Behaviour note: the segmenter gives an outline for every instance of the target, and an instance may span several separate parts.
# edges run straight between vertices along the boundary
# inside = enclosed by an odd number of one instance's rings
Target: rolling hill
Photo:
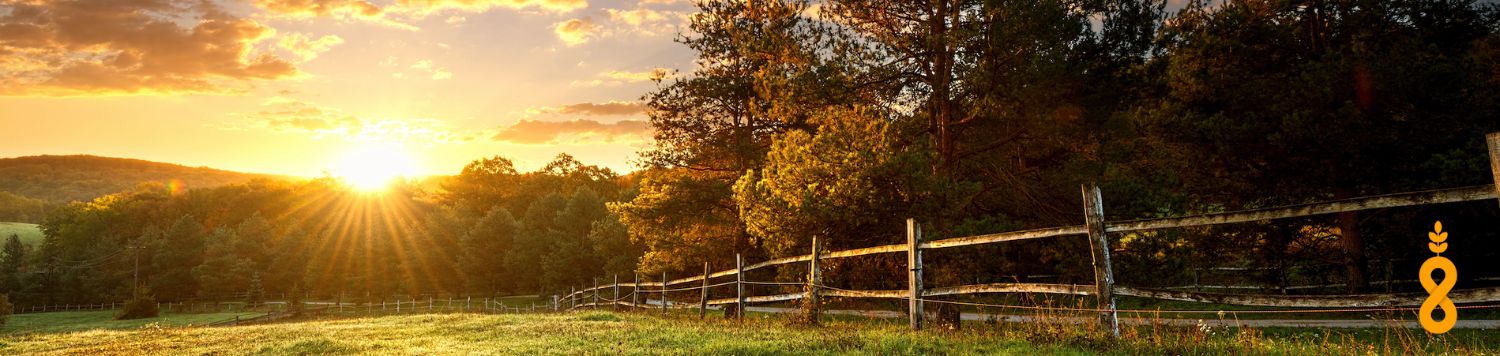
[[[176,180],[187,188],[205,188],[245,182],[257,178],[283,179],[287,177],[236,172],[202,167],[193,167],[134,159],[104,157],[85,155],[69,155],[63,156],[44,155],[0,159],[0,221],[39,222],[46,211],[52,207],[72,201],[88,201],[100,196],[132,189],[144,182],[168,183]]]

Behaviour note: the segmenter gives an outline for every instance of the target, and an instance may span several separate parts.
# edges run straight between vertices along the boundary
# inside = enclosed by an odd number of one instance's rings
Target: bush
[[[3,325],[7,323],[9,318],[13,312],[13,306],[10,302],[7,294],[0,294],[0,325]]]
[[[133,297],[125,303],[121,310],[115,317],[116,320],[124,320],[146,318],[156,317],[159,315],[158,306],[154,299],[150,294],[147,288],[142,287],[138,289]]]

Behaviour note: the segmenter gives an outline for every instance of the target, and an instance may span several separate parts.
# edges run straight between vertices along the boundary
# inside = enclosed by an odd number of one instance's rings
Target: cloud
[[[428,73],[433,80],[443,80],[452,78],[452,74],[449,70],[435,66],[430,60],[419,60],[409,68]]]
[[[583,80],[575,80],[570,82],[570,86],[581,87],[616,86],[659,79],[666,79],[670,78],[674,75],[672,70],[664,68],[654,68],[647,71],[637,71],[639,72],[612,70],[603,72],[597,74],[595,79]]]
[[[613,116],[638,114],[643,111],[643,107],[640,103],[636,102],[611,101],[604,103],[581,103],[561,106],[555,109],[556,113],[563,114],[587,115],[596,116]]]
[[[0,12],[0,95],[32,95],[55,96],[129,94],[224,93],[244,91],[249,82],[294,77],[300,73],[293,63],[256,50],[256,45],[274,35],[274,30],[253,20],[232,16],[211,2],[192,2],[181,4],[161,1],[5,1],[7,11]]]
[[[421,16],[435,12],[446,10],[454,10],[477,13],[484,12],[494,8],[501,7],[516,9],[527,9],[534,8],[557,13],[565,13],[580,9],[587,8],[590,4],[585,0],[398,0],[396,5],[408,11],[413,12]]]
[[[571,19],[555,24],[554,30],[559,39],[569,46],[574,46],[585,43],[590,39],[598,28],[590,19],[586,18],[576,19]]]
[[[347,21],[358,20],[408,30],[417,30],[417,27],[392,19],[388,16],[390,12],[380,6],[366,0],[253,0],[254,5],[266,10],[269,14],[281,17],[294,18],[298,19],[320,17],[331,18]]]
[[[569,121],[548,121],[522,120],[512,125],[503,128],[491,138],[498,141],[522,144],[596,143],[642,142],[650,138],[651,127],[647,122],[638,120],[624,120],[612,123],[603,123],[592,120],[581,119]]]
[[[307,135],[316,139],[339,138],[351,141],[399,142],[411,142],[429,144],[460,143],[474,140],[475,134],[458,131],[441,120],[426,118],[387,119],[367,119],[344,113],[340,110],[328,108],[285,97],[273,97],[263,102],[261,110],[251,113],[232,114],[249,122],[245,127],[226,127],[233,129],[262,129],[282,133]]]
[[[608,9],[611,21],[623,25],[623,30],[620,32],[652,36],[677,33],[688,21],[689,17],[687,12],[663,10],[655,10],[647,8],[637,8],[632,10],[614,9]]]
[[[345,42],[341,37],[334,35],[327,35],[314,39],[302,33],[292,33],[281,37],[277,44],[277,46],[290,52],[303,62],[309,61],[314,59],[322,53],[329,51],[333,47]]]
[[[272,12],[280,14],[302,17],[320,17],[327,16],[342,17],[379,18],[383,16],[385,11],[379,6],[368,1],[358,0],[254,0],[255,5]]]

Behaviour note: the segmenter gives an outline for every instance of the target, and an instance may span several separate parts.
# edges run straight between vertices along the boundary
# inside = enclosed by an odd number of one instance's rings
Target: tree
[[[21,242],[17,234],[13,234],[6,240],[3,250],[3,258],[0,258],[0,279],[0,291],[9,293],[21,290],[22,284],[22,271],[26,261],[26,257],[28,248]]]
[[[246,290],[247,299],[247,303],[251,308],[258,307],[264,300],[264,289],[262,285],[259,272],[253,272],[250,279],[248,290]]]
[[[164,300],[170,301],[197,295],[199,283],[192,272],[193,268],[201,264],[203,260],[204,233],[203,228],[191,215],[183,215],[156,241],[152,244],[152,270],[156,272],[150,278],[151,289],[156,290],[165,296]]]
[[[815,19],[804,15],[810,9],[806,1],[762,1],[750,2],[717,0],[698,2],[700,13],[690,19],[689,27],[694,36],[681,36],[677,40],[697,53],[699,66],[691,74],[671,79],[658,78],[658,88],[644,97],[655,136],[654,145],[641,154],[647,166],[640,182],[640,193],[629,202],[612,205],[611,210],[620,216],[630,235],[648,249],[640,268],[644,271],[693,270],[704,261],[730,261],[737,252],[753,257],[764,255],[739,220],[731,185],[747,170],[760,168],[773,136],[781,131],[810,129],[804,107],[839,101],[852,86],[838,81],[841,72],[820,47],[830,44],[834,32]]]
[[[7,323],[14,311],[14,305],[10,302],[8,294],[0,293],[0,327]]]
[[[796,131],[781,134],[769,151],[765,168],[747,173],[735,186],[736,199],[740,207],[740,215],[753,235],[761,239],[773,257],[805,254],[812,238],[818,235],[829,249],[861,247],[889,243],[891,232],[903,225],[906,218],[926,219],[958,206],[963,202],[941,200],[947,188],[945,182],[924,170],[932,158],[923,146],[903,144],[900,128],[877,113],[865,108],[829,108],[813,119],[822,128],[816,133]]]
[[[509,282],[514,274],[507,270],[505,261],[521,228],[508,210],[500,206],[495,206],[462,237],[461,241],[464,251],[461,256],[460,265],[468,278],[471,289],[487,293],[497,293],[508,290],[512,287]]]
[[[1235,208],[1287,204],[1483,183],[1481,133],[1499,129],[1500,99],[1493,59],[1486,63],[1483,42],[1494,37],[1494,13],[1468,2],[1306,1],[1249,0],[1228,2],[1214,8],[1199,2],[1183,10],[1166,30],[1168,54],[1164,59],[1170,91],[1146,107],[1138,123],[1161,141],[1190,147],[1192,169],[1212,179],[1183,182],[1182,189],[1194,192],[1205,202]],[[1343,265],[1349,293],[1368,287],[1366,244],[1383,240],[1408,241],[1408,237],[1362,227],[1381,222],[1353,212],[1339,214],[1335,221],[1316,224],[1336,227],[1337,250],[1321,252]],[[1267,238],[1265,259],[1278,259],[1290,252],[1294,241],[1316,241],[1320,237],[1293,226]]]
[[[255,271],[251,260],[241,256],[239,248],[241,244],[238,235],[235,231],[227,229],[219,229],[214,232],[206,250],[202,264],[192,268],[192,275],[199,284],[199,293],[201,297],[220,298],[238,294],[249,290],[251,282],[251,276]]]
[[[546,256],[551,254],[555,245],[555,232],[560,229],[556,224],[557,214],[566,207],[567,202],[559,193],[553,192],[531,203],[519,221],[520,232],[515,235],[510,252],[504,256],[505,268],[512,273],[507,279],[513,282],[514,292],[539,292],[543,285],[545,271],[542,266]]]

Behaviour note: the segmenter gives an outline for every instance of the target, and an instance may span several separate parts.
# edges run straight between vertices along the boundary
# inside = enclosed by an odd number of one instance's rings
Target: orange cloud
[[[576,19],[576,18],[557,23],[554,30],[559,39],[569,46],[573,46],[585,43],[592,37],[594,32],[598,29],[588,18]]]
[[[564,13],[588,7],[589,3],[585,0],[397,0],[398,6],[421,14],[425,14],[445,10],[456,10],[468,12],[484,12],[497,7],[502,7],[514,9],[538,8],[543,10]]]
[[[270,15],[295,18],[325,17],[343,20],[358,20],[408,30],[418,30],[415,26],[394,20],[389,17],[390,11],[369,1],[361,0],[253,0],[255,5],[266,10]]]
[[[616,115],[629,115],[641,113],[644,107],[639,103],[633,102],[612,101],[600,104],[592,103],[581,103],[569,105],[565,105],[557,109],[557,113],[564,114],[599,115],[609,116]]]
[[[510,126],[502,128],[492,139],[499,141],[523,144],[593,143],[636,142],[647,140],[650,136],[651,128],[647,122],[638,120],[624,120],[613,123],[602,123],[597,121],[580,119],[569,121],[546,121],[522,120]]]
[[[303,17],[336,16],[352,16],[366,18],[378,18],[384,15],[384,9],[368,1],[358,0],[254,0],[256,5],[269,11],[281,14]]]
[[[598,73],[596,79],[586,80],[575,80],[570,82],[569,86],[584,87],[613,86],[618,86],[632,83],[671,78],[675,75],[672,70],[664,68],[655,68],[651,70],[635,72],[627,71],[612,70]]]
[[[0,95],[20,96],[29,95],[57,96],[168,93],[218,93],[242,91],[247,81],[272,80],[296,76],[299,72],[291,62],[255,50],[255,44],[274,36],[274,30],[251,20],[230,15],[211,2],[172,3],[163,1],[5,1],[8,10],[0,19]]]

